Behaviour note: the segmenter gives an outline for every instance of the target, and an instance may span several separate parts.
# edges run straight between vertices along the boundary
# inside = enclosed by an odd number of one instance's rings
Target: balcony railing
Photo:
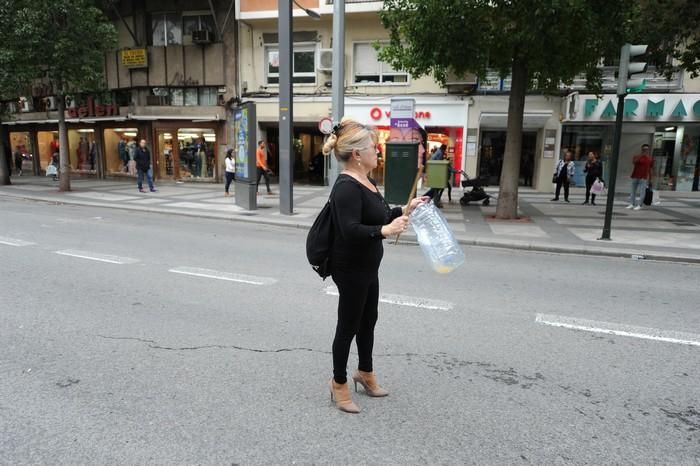
[[[657,74],[654,69],[651,69],[643,75],[636,75],[635,78],[637,77],[646,79],[646,86],[645,90],[678,90],[682,89],[682,72],[676,72],[669,81],[663,76]],[[499,76],[494,70],[487,73],[486,79],[479,82],[478,89],[483,92],[506,92],[510,90],[511,78],[509,75],[502,79]],[[603,91],[612,91],[617,89],[617,79],[615,75],[617,71],[617,67],[603,67],[602,83]],[[587,89],[585,76],[582,75],[574,79],[572,85],[561,85],[560,89],[564,90],[568,89],[572,90],[583,91]]]

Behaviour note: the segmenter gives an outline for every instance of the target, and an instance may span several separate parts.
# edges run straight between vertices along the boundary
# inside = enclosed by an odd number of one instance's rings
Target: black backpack
[[[330,252],[333,244],[334,234],[332,200],[335,184],[328,200],[316,218],[308,233],[306,241],[306,253],[308,261],[315,272],[324,280],[331,275],[330,258]]]

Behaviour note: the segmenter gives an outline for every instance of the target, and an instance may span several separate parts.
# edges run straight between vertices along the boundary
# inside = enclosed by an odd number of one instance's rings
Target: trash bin
[[[384,196],[388,203],[397,204],[405,204],[407,200],[415,179],[417,173],[418,155],[418,143],[387,143],[386,146],[384,183],[385,191]]]
[[[444,188],[447,186],[448,178],[448,167],[450,162],[447,160],[428,160],[426,163],[426,185],[431,188]]]

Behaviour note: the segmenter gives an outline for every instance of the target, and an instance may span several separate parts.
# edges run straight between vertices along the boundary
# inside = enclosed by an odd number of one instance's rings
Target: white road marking
[[[103,254],[76,250],[61,250],[59,251],[55,251],[56,254],[101,262],[122,265],[127,264],[131,264],[139,262],[137,259]]]
[[[263,277],[241,274],[218,271],[209,269],[189,267],[178,267],[169,270],[169,272],[200,277],[241,283],[260,286],[273,284],[277,282],[276,279],[268,277]]]
[[[20,247],[34,245],[35,243],[13,238],[4,237],[0,237],[0,244],[11,246]]]
[[[700,346],[700,335],[691,333],[664,330],[652,328],[613,323],[545,314],[537,314],[535,322],[540,324],[590,332],[616,335],[672,343],[696,346]]]
[[[454,306],[452,302],[403,295],[382,293],[379,297],[379,302],[389,304],[433,310],[440,310],[444,311],[451,310]],[[324,289],[325,294],[332,296],[339,296],[339,292],[335,286],[330,286]]]

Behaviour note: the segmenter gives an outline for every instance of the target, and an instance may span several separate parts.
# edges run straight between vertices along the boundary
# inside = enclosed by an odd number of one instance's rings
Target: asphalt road
[[[700,464],[700,347],[676,341],[700,336],[699,267],[690,265],[466,248],[467,263],[449,276],[432,273],[417,246],[387,244],[380,282],[387,303],[381,303],[375,348],[375,372],[391,394],[383,400],[352,394],[364,412],[358,415],[343,414],[332,407],[326,385],[331,372],[330,351],[337,299],[305,263],[303,231],[219,221],[0,200],[0,464],[576,464]],[[630,337],[537,324],[538,313],[551,320],[587,319],[585,327],[632,326]],[[673,330],[690,334],[666,339]]]

